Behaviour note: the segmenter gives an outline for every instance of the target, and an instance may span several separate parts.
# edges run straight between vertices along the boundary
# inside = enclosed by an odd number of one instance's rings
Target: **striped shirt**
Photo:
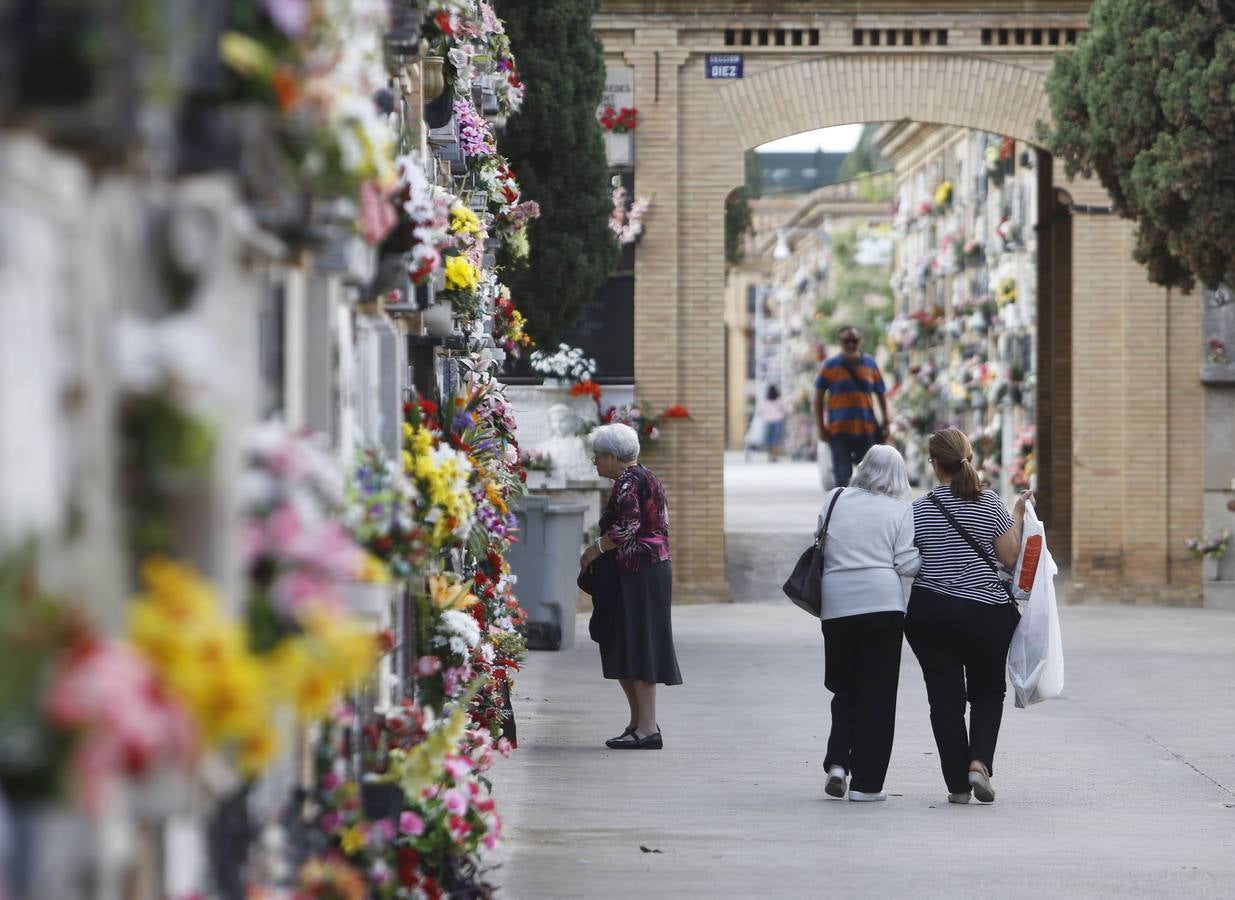
[[[828,392],[828,429],[830,434],[873,435],[877,432],[877,420],[874,413],[873,395],[885,394],[885,386],[877,363],[871,356],[863,354],[850,371],[843,354],[838,354],[825,361],[815,381],[815,389]]]
[[[915,543],[923,557],[914,585],[959,598],[989,604],[1008,603],[1008,596],[990,565],[975,552],[936,506],[925,496],[913,501]],[[1013,521],[1001,498],[994,491],[984,490],[977,501],[969,502],[955,497],[948,485],[940,485],[931,492],[996,563],[993,540],[1013,527]]]

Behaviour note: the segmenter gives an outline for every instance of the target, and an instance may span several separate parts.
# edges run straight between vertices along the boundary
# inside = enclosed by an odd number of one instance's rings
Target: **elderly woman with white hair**
[[[825,793],[838,799],[845,796],[847,775],[850,801],[885,801],[883,788],[892,748],[906,600],[901,577],[915,575],[922,561],[915,545],[913,510],[905,497],[909,488],[904,460],[895,448],[880,444],[869,449],[847,488],[838,488],[830,492],[820,516],[820,526],[831,508],[824,559],[822,621],[825,651],[825,686],[832,692],[830,733],[824,764],[827,775]]]
[[[682,683],[672,639],[671,613],[672,573],[669,550],[667,501],[661,481],[639,462],[639,435],[626,424],[614,423],[593,430],[591,442],[597,473],[615,483],[599,522],[601,535],[581,556],[581,569],[590,575],[594,602],[610,608],[598,636],[604,677],[618,680],[629,703],[630,719],[622,734],[605,742],[612,749],[662,749],[663,739],[656,718],[656,684],[676,685]]]

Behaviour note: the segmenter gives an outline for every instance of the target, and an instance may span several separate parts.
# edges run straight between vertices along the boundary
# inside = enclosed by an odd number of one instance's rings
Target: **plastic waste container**
[[[578,590],[576,582],[584,532],[585,504],[555,503],[551,497],[529,495],[519,500],[513,509],[519,519],[518,542],[513,545],[508,558],[512,571],[517,577],[515,594],[528,616],[526,628],[529,648],[554,650],[573,647]]]

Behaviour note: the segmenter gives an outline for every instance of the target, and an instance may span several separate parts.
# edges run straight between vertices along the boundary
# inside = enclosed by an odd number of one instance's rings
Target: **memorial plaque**
[[[563,339],[566,343],[580,348],[597,362],[596,379],[601,380],[632,380],[634,376],[634,277],[630,274],[619,274],[610,277],[598,290],[586,308],[580,320]]]
[[[1202,353],[1201,381],[1211,383],[1235,383],[1235,290],[1223,283],[1216,290],[1203,292],[1202,338],[1203,342]]]

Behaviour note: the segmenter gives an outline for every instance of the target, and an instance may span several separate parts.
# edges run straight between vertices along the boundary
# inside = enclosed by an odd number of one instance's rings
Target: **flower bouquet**
[[[1227,553],[1229,547],[1230,533],[1226,528],[1216,532],[1185,539],[1184,544],[1196,558],[1212,558],[1219,559]]]
[[[585,356],[581,349],[572,347],[562,342],[554,353],[548,354],[540,350],[533,351],[530,357],[530,365],[533,370],[545,376],[577,383],[591,380],[596,370],[596,361]]]
[[[613,106],[608,106],[600,113],[599,122],[604,130],[617,134],[621,134],[635,130],[637,123],[637,109],[624,107],[616,110]]]

